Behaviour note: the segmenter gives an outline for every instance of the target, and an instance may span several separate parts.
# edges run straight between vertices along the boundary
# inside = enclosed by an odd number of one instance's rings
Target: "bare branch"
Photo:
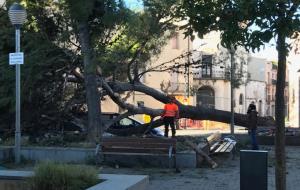
[[[124,113],[119,115],[105,124],[104,126],[104,130],[105,130],[115,123],[129,116],[133,115],[134,114],[130,112],[126,112]]]

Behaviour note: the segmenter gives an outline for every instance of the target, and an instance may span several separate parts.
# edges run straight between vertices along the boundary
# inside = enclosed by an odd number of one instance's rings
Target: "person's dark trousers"
[[[172,133],[172,137],[175,137],[176,131],[174,121],[175,123],[175,121],[174,117],[164,117],[163,119],[165,127],[165,131],[164,136],[167,137],[168,137],[169,126],[171,127]]]
[[[251,136],[252,150],[259,150],[258,143],[257,145],[256,133],[256,129],[251,129],[250,134]]]

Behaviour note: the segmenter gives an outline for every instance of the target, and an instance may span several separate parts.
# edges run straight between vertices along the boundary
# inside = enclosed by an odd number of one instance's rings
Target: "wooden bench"
[[[100,143],[101,151],[105,162],[105,155],[135,155],[146,156],[144,155],[164,156],[169,159],[169,167],[171,167],[172,159],[173,157],[174,161],[174,167],[176,167],[176,139],[170,138],[148,138],[128,137],[103,137]]]
[[[222,139],[222,137],[220,133],[218,132],[208,136],[205,140],[205,142],[206,146],[202,149],[210,155],[215,154],[226,153],[230,153],[234,151],[232,150],[235,150],[236,141],[228,140],[225,139],[227,138]]]

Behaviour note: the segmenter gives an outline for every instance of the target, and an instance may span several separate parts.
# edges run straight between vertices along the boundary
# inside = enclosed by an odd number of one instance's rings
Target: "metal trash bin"
[[[241,150],[240,153],[240,190],[267,190],[268,188],[268,153],[267,151],[253,150]]]

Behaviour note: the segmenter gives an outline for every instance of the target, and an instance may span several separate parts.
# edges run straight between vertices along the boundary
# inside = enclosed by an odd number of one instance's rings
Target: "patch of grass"
[[[36,166],[34,170],[35,174],[32,178],[29,179],[29,183],[31,187],[31,190],[83,190],[94,185],[98,183],[99,181],[97,174],[97,170],[91,167],[85,166],[71,165],[63,164],[59,164],[51,162],[45,162]]]

